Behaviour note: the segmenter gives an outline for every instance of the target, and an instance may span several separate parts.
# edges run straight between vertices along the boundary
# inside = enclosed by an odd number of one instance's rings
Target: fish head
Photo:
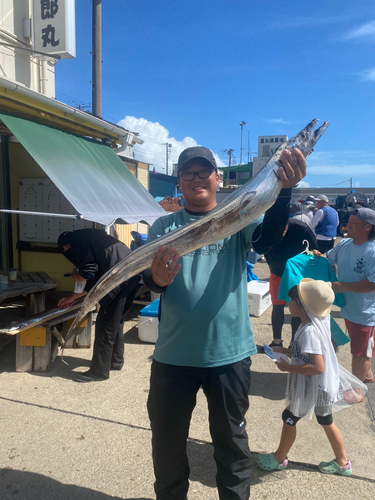
[[[293,148],[297,148],[301,151],[305,158],[311,153],[313,148],[320,138],[324,133],[329,124],[329,121],[324,122],[322,126],[315,130],[315,127],[319,121],[319,119],[314,119],[302,130],[295,136],[289,140],[288,149],[292,150]]]

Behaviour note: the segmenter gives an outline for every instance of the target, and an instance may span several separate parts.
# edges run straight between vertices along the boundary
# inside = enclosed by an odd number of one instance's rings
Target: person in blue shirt
[[[156,480],[154,485],[157,500],[186,500],[189,486],[189,469],[186,448],[190,422],[198,391],[201,386],[208,401],[210,429],[217,468],[217,486],[221,500],[248,500],[250,493],[250,459],[245,415],[249,405],[251,355],[257,353],[248,311],[246,254],[252,247],[256,250],[256,241],[262,241],[262,217],[232,236],[179,258],[174,248],[161,247],[154,258],[151,269],[144,273],[145,284],[153,291],[161,293],[159,316],[159,333],[152,362],[148,408],[152,432],[152,453]],[[216,207],[216,193],[219,183],[216,161],[211,151],[202,147],[194,147],[183,150],[178,161],[178,178],[180,187],[186,201],[185,209],[158,219],[149,230],[149,242],[204,215]],[[300,151],[295,149],[293,155],[285,149],[281,158],[282,166],[279,171],[283,189],[274,206],[266,212],[263,224],[269,226],[268,234],[275,243],[280,239],[288,218],[291,189],[306,174],[306,163]]]
[[[345,303],[341,310],[341,314],[345,321],[351,342],[352,366],[352,373],[358,378],[366,383],[374,383],[374,376],[371,366],[371,360],[375,355],[375,211],[368,208],[360,208],[349,217],[347,237],[339,242],[340,243],[326,254],[331,265],[337,265],[338,282],[332,283],[333,290],[337,293],[343,292]]]
[[[320,195],[314,199],[316,199],[317,210],[311,222],[311,227],[315,232],[317,239],[320,253],[324,253],[333,248],[337,233],[337,227],[339,224],[338,212],[328,205],[328,197],[324,195]]]

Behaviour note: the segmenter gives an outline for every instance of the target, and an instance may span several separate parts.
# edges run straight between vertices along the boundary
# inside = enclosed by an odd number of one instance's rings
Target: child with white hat
[[[285,354],[291,359],[290,363],[283,359],[276,363],[280,370],[288,372],[288,378],[286,398],[289,404],[282,414],[283,428],[279,446],[275,453],[259,454],[257,461],[260,468],[267,471],[286,469],[288,462],[287,455],[296,438],[296,424],[303,417],[311,418],[314,412],[318,422],[323,428],[332,447],[335,457],[332,461],[319,463],[319,469],[322,473],[348,476],[352,474],[351,463],[345,453],[343,441],[339,430],[333,422],[332,413],[362,401],[367,388],[362,382],[338,364],[331,340],[330,321],[331,306],[334,300],[334,293],[330,283],[304,278],[294,287],[290,289],[288,294],[291,299],[289,305],[291,316],[301,318],[301,324],[295,335],[289,349],[278,347],[273,348],[274,352]]]

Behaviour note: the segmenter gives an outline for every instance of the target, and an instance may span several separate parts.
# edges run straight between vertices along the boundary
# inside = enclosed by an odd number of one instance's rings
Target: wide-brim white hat
[[[325,317],[330,313],[332,304],[335,298],[335,295],[332,289],[331,283],[318,280],[314,280],[310,278],[303,278],[298,285],[298,294],[302,304],[307,311],[318,317]]]

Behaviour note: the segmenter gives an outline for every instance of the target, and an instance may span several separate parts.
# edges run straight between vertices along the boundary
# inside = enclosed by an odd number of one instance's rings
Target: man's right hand
[[[158,251],[154,258],[151,266],[152,278],[155,284],[160,287],[164,287],[170,285],[173,281],[181,266],[178,262],[180,255],[176,253],[176,249],[172,247],[168,250],[166,246],[162,246]]]
[[[86,295],[87,293],[86,291],[80,292],[82,293],[75,292],[70,295],[59,300],[58,304],[57,304],[60,309],[64,309],[69,307],[74,301]]]
[[[59,309],[64,309],[68,308],[75,299],[75,294],[72,294],[72,295],[65,297],[64,297],[61,299],[59,301],[57,305]]]

